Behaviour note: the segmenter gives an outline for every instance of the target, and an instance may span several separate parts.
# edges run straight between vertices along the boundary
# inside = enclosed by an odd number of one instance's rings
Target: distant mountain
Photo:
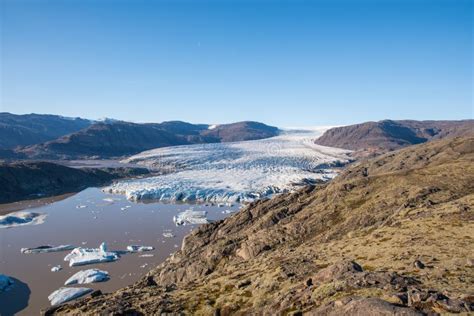
[[[245,122],[241,122],[229,124],[220,125],[216,125],[201,132],[201,135],[208,137],[213,137],[218,139],[222,142],[228,142],[250,140],[254,140],[259,139],[266,138],[277,135],[279,133],[279,129],[275,127],[266,125],[262,123],[256,122],[247,121]]]
[[[381,152],[393,150],[410,145],[417,144],[436,139],[474,134],[474,120],[448,121],[425,121],[403,120],[396,121],[392,120],[385,120],[376,122],[367,122],[359,124],[340,127],[330,129],[314,142],[320,145],[335,147],[354,150],[363,150],[375,152]]]
[[[35,114],[19,115],[3,112],[0,115],[0,150],[8,150],[13,149],[18,146],[26,146],[40,143],[52,140],[65,135],[76,132],[91,125],[93,121],[79,118],[70,118],[54,115],[43,115]],[[9,153],[13,155],[11,151],[4,152]]]
[[[161,147],[202,143],[210,143],[257,139],[275,136],[280,132],[277,128],[254,122],[244,122],[220,125],[214,129],[209,129],[209,125],[201,124],[193,124],[177,121],[164,122],[157,124],[153,123],[139,124],[121,121],[113,121],[111,122],[98,122],[82,130],[59,138],[54,140],[20,149],[17,153],[25,155],[29,158],[40,159],[62,159],[95,158],[104,158],[117,157],[134,154],[146,150]]]

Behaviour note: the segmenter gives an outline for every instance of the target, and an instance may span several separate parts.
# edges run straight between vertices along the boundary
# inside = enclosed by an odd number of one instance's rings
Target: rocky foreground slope
[[[410,147],[353,165],[329,184],[307,188],[296,193],[278,196],[270,200],[256,202],[223,221],[201,226],[185,238],[181,249],[136,284],[110,294],[94,293],[94,297],[49,310],[46,314],[115,314],[154,315],[163,313],[209,315],[250,314],[371,315],[420,315],[424,313],[466,312],[474,309],[474,136],[437,141]]]

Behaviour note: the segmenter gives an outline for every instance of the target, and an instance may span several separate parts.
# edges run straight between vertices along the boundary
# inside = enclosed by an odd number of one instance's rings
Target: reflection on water
[[[40,202],[26,201],[24,205],[34,207],[34,211],[47,214],[45,223],[34,226],[25,226],[6,229],[0,229],[0,273],[16,278],[15,289],[10,292],[0,294],[0,314],[16,313],[21,310],[20,315],[37,314],[41,308],[49,307],[47,296],[52,292],[62,286],[69,277],[78,271],[89,268],[96,268],[110,272],[111,279],[107,282],[85,285],[91,288],[109,292],[132,283],[180,247],[182,239],[194,226],[175,226],[172,220],[174,215],[191,207],[197,210],[207,210],[209,219],[216,220],[229,216],[222,212],[228,208],[219,208],[215,206],[153,203],[139,204],[127,201],[123,196],[106,194],[95,188],[90,188],[72,196],[66,196],[59,200],[48,198],[54,203],[45,205],[44,199]],[[68,252],[37,254],[21,254],[19,249],[44,245],[71,244],[77,246],[97,248],[102,241],[106,241],[111,250],[125,250],[127,246],[135,244],[155,247],[154,251],[145,253],[153,256],[140,256],[140,254],[125,254],[117,262],[91,265],[80,267],[69,267],[63,259]],[[58,272],[51,272],[51,267],[60,265],[64,268]],[[0,212],[7,212],[5,207],[0,207]],[[15,209],[7,209],[11,211],[19,209],[20,202]]]

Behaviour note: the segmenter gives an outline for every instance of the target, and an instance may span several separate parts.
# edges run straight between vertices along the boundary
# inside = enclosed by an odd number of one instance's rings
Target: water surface
[[[110,272],[111,279],[106,282],[84,285],[78,285],[109,292],[131,284],[178,249],[184,236],[197,226],[175,226],[171,218],[181,211],[191,208],[198,210],[208,210],[208,219],[215,220],[228,216],[223,211],[232,208],[224,207],[199,205],[152,203],[135,203],[128,201],[121,195],[104,194],[99,188],[89,188],[75,195],[44,199],[39,203],[32,201],[14,204],[14,211],[24,207],[28,210],[48,214],[43,224],[0,229],[0,272],[16,279],[16,284],[10,291],[0,294],[0,315],[15,313],[22,315],[38,314],[41,309],[49,306],[48,295],[63,285],[66,280],[77,271],[92,268],[96,268]],[[125,254],[117,262],[90,265],[79,267],[70,267],[63,259],[68,252],[37,254],[21,254],[20,249],[26,247],[34,247],[42,245],[49,245],[71,244],[77,246],[97,248],[102,241],[106,242],[111,250],[125,250],[127,245],[137,244],[156,247],[154,251],[142,254],[153,254],[153,257],[140,257],[141,254]],[[64,269],[56,273],[49,271],[56,265],[61,265]],[[13,205],[0,207],[0,212],[5,214]],[[176,237],[166,238],[162,235],[166,232],[172,232]],[[76,208],[84,204],[87,208]],[[113,199],[112,203],[103,199]],[[129,206],[125,211],[120,209]],[[231,207],[236,210],[238,206]]]

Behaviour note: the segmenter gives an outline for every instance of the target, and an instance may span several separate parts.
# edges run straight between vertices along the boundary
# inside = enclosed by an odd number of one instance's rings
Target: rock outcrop
[[[229,315],[233,314],[294,315],[306,313],[312,315],[414,315],[473,311],[474,273],[472,268],[474,229],[474,137],[444,139],[410,147],[351,165],[331,183],[307,187],[296,193],[280,195],[271,199],[255,202],[222,221],[200,226],[184,239],[181,249],[135,284],[110,294],[103,294],[49,310],[46,314],[82,314],[145,315],[176,314]]]

